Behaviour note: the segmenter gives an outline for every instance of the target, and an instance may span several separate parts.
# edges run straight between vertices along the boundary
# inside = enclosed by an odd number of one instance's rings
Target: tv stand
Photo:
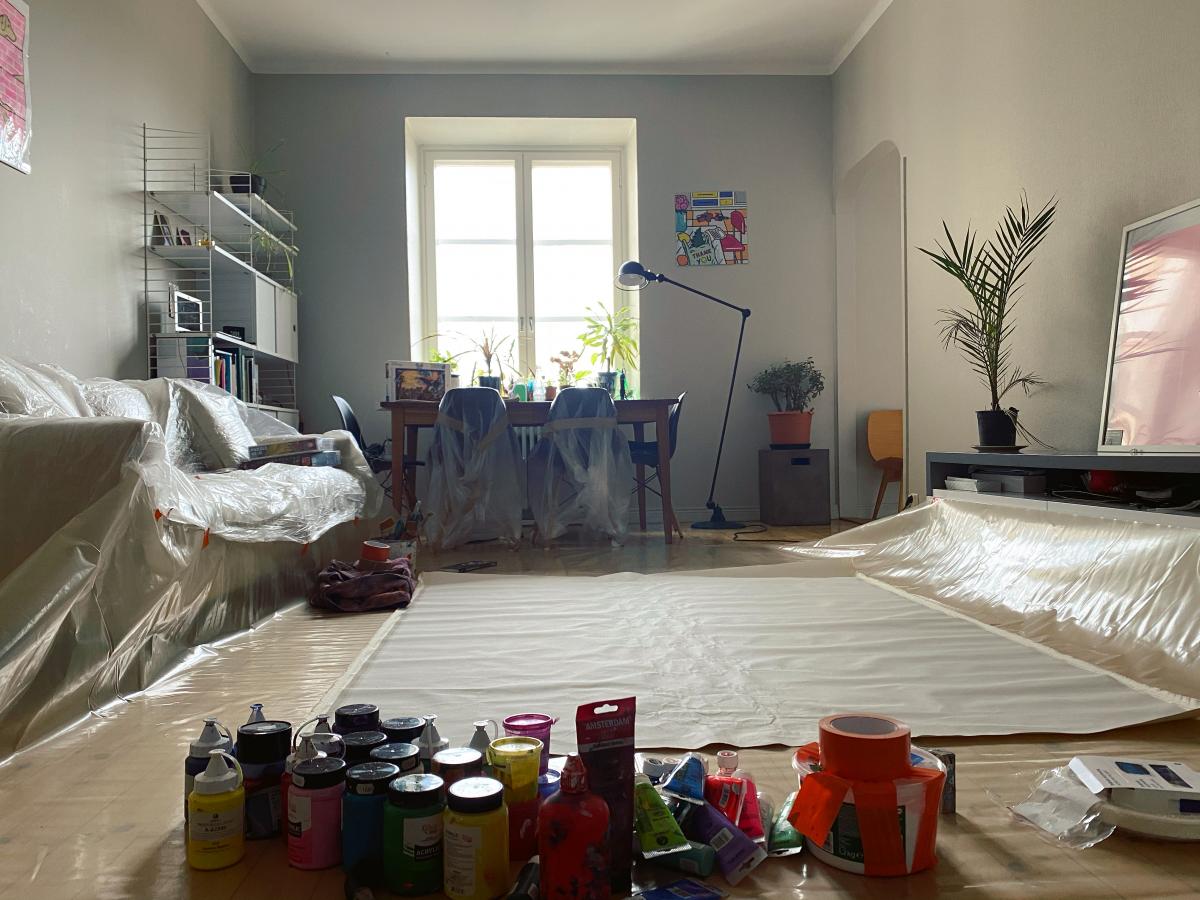
[[[1089,471],[1117,472],[1119,477],[1145,484],[1176,485],[1195,498],[1200,498],[1200,455],[1111,454],[1060,452],[1014,454],[946,451],[931,451],[926,454],[926,495],[993,505],[1064,511],[1071,513],[1200,528],[1200,510],[1176,511],[1158,509],[1154,504],[1138,501],[1112,502],[1082,497],[1069,499],[1061,496],[1065,492],[1085,492],[1083,477]],[[946,489],[947,476],[968,477],[980,467],[1043,472],[1046,477],[1046,492],[1041,494],[985,493]]]

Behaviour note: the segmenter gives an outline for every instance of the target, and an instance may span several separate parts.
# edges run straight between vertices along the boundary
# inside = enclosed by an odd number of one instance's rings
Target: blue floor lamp
[[[640,290],[653,282],[670,284],[741,313],[741,323],[735,356],[711,486],[706,505],[711,512],[710,520],[692,523],[694,529],[722,530],[745,528],[745,523],[727,520],[720,505],[715,502],[714,497],[740,356],[747,319],[752,314],[750,309],[740,307],[669,278],[662,274],[650,271],[637,261],[629,260],[620,265],[616,279],[617,287],[623,290]],[[667,436],[657,435],[656,440],[664,440]]]

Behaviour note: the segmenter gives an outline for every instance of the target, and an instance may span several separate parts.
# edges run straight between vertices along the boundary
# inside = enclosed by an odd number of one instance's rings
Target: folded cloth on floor
[[[387,570],[363,571],[350,564],[335,560],[319,573],[317,591],[310,597],[310,603],[314,608],[343,612],[356,612],[402,608],[409,604],[415,585],[411,561],[405,557],[386,562]]]

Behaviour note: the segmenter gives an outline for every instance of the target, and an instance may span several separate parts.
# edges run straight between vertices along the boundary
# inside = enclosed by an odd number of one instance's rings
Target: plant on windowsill
[[[813,412],[811,408],[812,402],[824,389],[823,376],[811,357],[799,362],[785,361],[765,368],[747,385],[750,390],[770,397],[777,410],[768,414],[772,448],[787,449],[810,447]]]
[[[1033,254],[1049,231],[1057,205],[1052,198],[1035,214],[1031,213],[1027,197],[1022,191],[1019,212],[1008,206],[991,239],[978,244],[977,233],[968,226],[960,244],[955,242],[946,223],[942,222],[949,249],[937,243],[937,252],[918,248],[966,288],[974,306],[962,309],[941,309],[941,338],[945,347],[956,346],[990,393],[990,408],[977,411],[979,447],[1015,448],[1017,431],[1032,441],[1045,445],[1019,424],[1017,408],[1001,406],[1003,398],[1016,387],[1022,389],[1027,397],[1035,387],[1046,383],[1040,376],[1026,372],[1011,362],[1011,347],[1007,345],[1016,324],[1010,318]]]
[[[600,387],[605,388],[611,395],[616,393],[619,369],[636,369],[638,346],[636,335],[637,331],[637,320],[626,306],[613,312],[602,307],[597,309],[588,306],[589,315],[585,317],[586,329],[579,337],[585,347],[593,348],[592,363],[604,367],[597,374]]]
[[[506,350],[509,358],[516,345],[513,336],[497,336],[494,328],[481,331],[477,338],[462,332],[444,333],[436,333],[421,339],[421,343],[452,335],[464,340],[470,347],[456,354],[444,353],[437,350],[431,351],[431,362],[451,362],[455,366],[457,358],[475,353],[483,358],[486,373],[479,373],[473,368],[470,383],[476,383],[482,387],[491,387],[500,391],[505,364],[500,357]],[[494,363],[497,374],[492,375]],[[515,370],[510,363],[509,368]]]

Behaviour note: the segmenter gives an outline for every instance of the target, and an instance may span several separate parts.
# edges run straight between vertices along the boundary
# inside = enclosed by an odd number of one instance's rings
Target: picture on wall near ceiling
[[[30,95],[28,79],[28,5],[22,0],[0,0],[0,161],[26,174],[30,173]]]
[[[675,221],[677,244],[677,265],[682,266],[727,265],[745,264],[749,263],[747,195],[745,191],[722,190],[675,194]]]

